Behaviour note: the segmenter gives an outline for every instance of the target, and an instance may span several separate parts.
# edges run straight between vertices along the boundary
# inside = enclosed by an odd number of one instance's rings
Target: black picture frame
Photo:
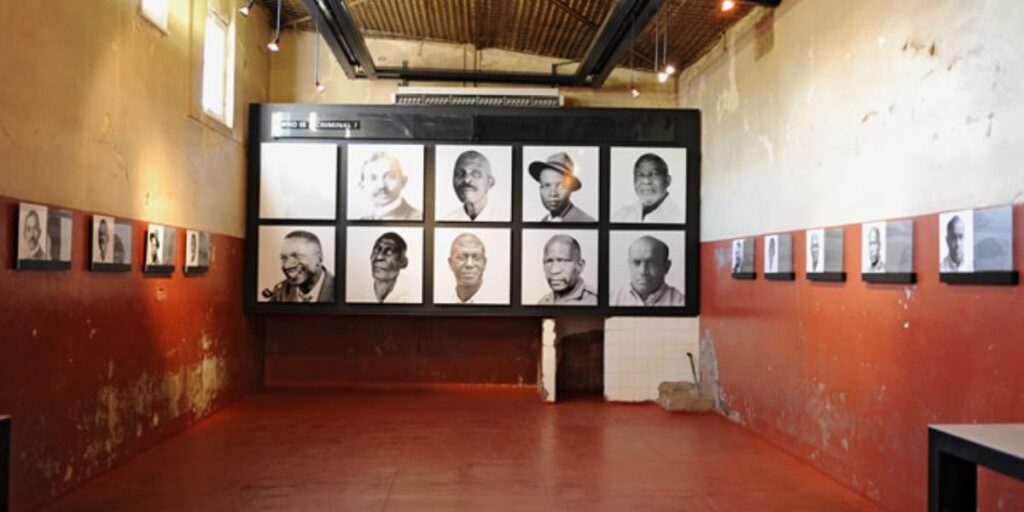
[[[338,146],[337,217],[332,220],[300,219],[260,219],[258,200],[247,202],[246,251],[244,303],[246,312],[261,314],[363,314],[437,316],[524,316],[537,317],[575,315],[608,316],[698,316],[700,311],[700,198],[701,124],[699,111],[691,109],[632,109],[582,108],[578,109],[447,107],[288,104],[254,104],[250,106],[247,197],[260,198],[260,144],[267,142],[287,143],[320,141]],[[473,229],[481,224],[468,222],[435,223],[434,200],[435,146],[445,144],[510,145],[512,149],[512,222],[487,223],[486,227],[511,228],[510,305],[434,305],[434,275],[424,274],[423,304],[345,304],[345,272],[335,272],[338,300],[331,304],[272,303],[257,302],[258,227],[285,224],[319,225],[336,229],[334,269],[346,268],[345,228],[366,225],[416,226],[424,228],[424,267],[429,271],[434,268],[434,227]],[[598,146],[601,183],[608,183],[610,147],[686,147],[686,224],[609,224],[609,188],[601,186],[599,223],[562,223],[565,229],[599,229],[599,282],[600,298],[598,306],[577,307],[521,305],[521,249],[523,228],[551,227],[551,223],[525,222],[522,217],[522,150],[523,146]],[[354,143],[424,144],[424,221],[369,221],[347,220],[347,145]],[[615,230],[679,231],[685,233],[685,305],[677,307],[609,306],[609,232]],[[343,125],[347,129],[309,129]]]
[[[862,281],[874,284],[916,284],[916,272],[900,273],[896,273],[861,273]]]
[[[960,273],[948,272],[940,273],[940,282],[952,285],[1009,285],[1011,286],[1019,284],[1019,271],[985,271],[983,272],[972,272]]]
[[[738,280],[756,280],[757,276],[757,272],[737,272],[731,274],[732,278]]]
[[[794,281],[796,278],[796,272],[773,272],[771,273],[765,273],[764,276],[765,279],[771,281]]]
[[[846,272],[810,272],[806,274],[806,278],[811,281],[822,282],[846,282]]]

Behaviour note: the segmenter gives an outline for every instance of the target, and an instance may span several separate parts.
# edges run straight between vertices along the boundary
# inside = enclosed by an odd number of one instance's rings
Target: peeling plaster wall
[[[1019,202],[1024,190],[1024,147],[1018,140],[1024,126],[1024,67],[1024,9],[1014,0],[966,2],[928,0],[836,2],[787,0],[771,19],[750,18],[738,24],[706,58],[682,75],[679,105],[704,111],[701,346],[706,381],[717,382],[715,401],[722,414],[760,434],[890,510],[926,509],[928,423],[1024,422],[1024,324],[1022,287],[949,286],[938,282],[938,211]],[[740,281],[730,278],[728,238],[794,230],[794,247],[804,247],[803,229],[834,224],[844,228],[847,283],[810,283],[799,270],[796,282]],[[918,285],[866,285],[860,277],[860,222],[900,216],[915,219],[914,261]],[[1024,485],[982,470],[979,505],[981,511],[1024,510]],[[1014,212],[1019,243],[1024,207],[1017,205]],[[796,250],[794,268],[804,269],[804,251]],[[1015,262],[1024,262],[1024,245],[1016,243]],[[764,246],[758,241],[755,256],[762,262]]]
[[[138,1],[57,1],[7,0],[0,2],[0,67],[5,77],[0,92],[0,336],[0,412],[13,415],[12,510],[32,510],[174,434],[262,385],[262,335],[259,321],[245,317],[241,310],[244,216],[246,103],[268,98],[270,59],[261,48],[269,35],[266,12],[259,11],[238,27],[235,129],[228,130],[211,122],[198,110],[200,61],[205,1],[171,1],[169,34],[162,33],[138,15]],[[212,231],[211,270],[206,276],[186,279],[179,268],[171,278],[144,278],[141,273],[142,245],[133,243],[134,270],[125,274],[105,274],[88,272],[89,225],[93,211],[112,214],[136,221],[135,241],[141,241],[146,221]],[[74,209],[73,268],[69,271],[13,271],[16,201],[21,199]]]

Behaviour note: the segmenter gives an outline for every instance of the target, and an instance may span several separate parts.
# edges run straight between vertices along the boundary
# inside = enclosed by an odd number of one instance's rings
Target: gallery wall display
[[[732,241],[731,258],[731,274],[734,279],[751,280],[756,278],[755,261],[755,238],[746,238],[744,239],[737,239]]]
[[[125,272],[131,269],[131,261],[133,237],[133,223],[112,217],[97,214],[92,216],[92,225],[90,269],[94,271],[117,272]]]
[[[15,268],[22,270],[66,270],[71,268],[72,216],[71,211],[23,202],[18,206],[17,246]]]
[[[1018,274],[1014,268],[1013,255],[1013,219],[1012,206],[1006,206],[941,213],[939,217],[939,230],[940,236],[939,255],[940,281],[950,284],[997,284],[1010,285],[1018,283]]]
[[[876,283],[909,284],[916,282],[916,276],[913,271],[913,220],[902,220],[900,221],[885,221],[864,223],[861,227],[862,249],[861,263],[862,281]]]
[[[435,220],[443,222],[511,222],[512,174],[512,146],[474,145],[437,145],[435,149],[435,167],[434,200]]]
[[[516,316],[597,315],[695,316],[699,314],[700,114],[692,110],[596,109],[531,109],[267,104],[251,106],[248,197],[258,198],[247,205],[246,309],[254,313],[292,313]]]
[[[686,224],[686,148],[614,147],[610,150],[611,168],[610,189],[611,193],[610,206],[612,223],[655,223]]]
[[[193,275],[204,274],[209,270],[210,252],[210,236],[208,232],[193,230],[186,230],[186,244],[184,270],[185,275]]]
[[[764,275],[767,280],[783,281],[796,279],[793,267],[793,239],[791,234],[772,234],[763,237],[764,251]]]
[[[844,281],[846,277],[843,264],[843,252],[844,232],[843,228],[834,228],[822,229],[806,230],[806,276],[808,280],[833,282]]]
[[[149,224],[146,230],[143,272],[147,274],[160,275],[169,275],[174,272],[176,256],[177,228],[156,224]]]

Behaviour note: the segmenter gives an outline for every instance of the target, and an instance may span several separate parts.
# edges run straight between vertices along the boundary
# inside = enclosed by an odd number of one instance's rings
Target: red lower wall
[[[938,222],[936,214],[915,218],[914,259],[917,285],[870,285],[860,280],[860,225],[845,226],[846,283],[813,283],[804,279],[804,232],[794,233],[796,282],[765,281],[762,274],[763,242],[757,241],[758,280],[733,280],[729,272],[729,241],[702,244],[702,335],[705,346],[713,346],[717,358],[722,412],[893,511],[926,510],[927,457],[927,425],[933,423],[986,422],[1024,422],[1024,290],[1019,286],[951,286],[938,282]],[[981,510],[1024,510],[1024,484],[986,473],[979,483]],[[1024,244],[1019,226],[1024,226],[1024,207],[1015,207],[1015,260],[1019,268],[1024,262]]]
[[[266,387],[331,387],[364,384],[474,384],[535,385],[540,348],[541,320],[536,318],[474,318],[355,316],[270,316],[265,319],[266,337]]]
[[[13,266],[17,206],[13,200],[0,199],[0,411],[13,417],[12,462],[12,510],[32,510],[150,447],[262,385],[262,335],[260,321],[249,318],[242,312],[243,239],[212,234],[213,255],[208,275],[184,278],[180,265],[171,278],[144,277],[141,268],[144,222],[136,222],[132,272],[100,274],[88,270],[91,215],[74,211],[73,268],[68,271],[14,271]],[[179,230],[179,247],[184,247],[184,234]]]

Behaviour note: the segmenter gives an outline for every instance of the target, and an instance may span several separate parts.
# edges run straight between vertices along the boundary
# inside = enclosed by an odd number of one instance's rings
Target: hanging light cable
[[[323,92],[326,88],[324,84],[319,81],[319,50],[320,42],[319,19],[319,8],[315,9],[315,17],[314,21],[315,25],[316,35],[314,42],[314,81],[317,92]]]
[[[635,15],[634,13],[630,28],[630,93],[632,98],[636,98],[640,96],[640,92],[636,86],[634,68],[635,44]]]
[[[664,29],[663,49],[662,53],[663,55],[664,69],[665,73],[669,76],[673,75],[676,71],[673,65],[669,64],[667,59],[668,53],[668,27],[670,20],[667,10],[665,14]]]
[[[662,69],[660,71],[661,61],[659,49],[661,45],[661,37],[659,31],[659,24],[662,17],[660,0],[659,0],[657,6],[657,13],[655,16],[655,27],[653,40],[655,49],[654,70],[657,74],[657,79],[659,83],[664,83],[667,79],[667,75]]]
[[[278,0],[277,6],[276,27],[275,36],[273,40],[267,44],[267,48],[272,52],[277,52],[279,49],[280,36],[281,20],[282,4],[282,0]]]
[[[239,12],[244,16],[247,17],[249,14],[255,0],[248,0],[246,4],[243,6],[239,8]]]

